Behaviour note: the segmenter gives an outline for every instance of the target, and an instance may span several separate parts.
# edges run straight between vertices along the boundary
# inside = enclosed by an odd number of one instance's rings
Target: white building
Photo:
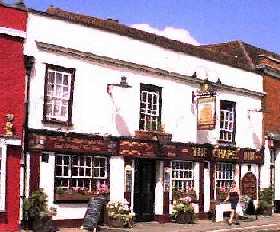
[[[87,205],[88,196],[77,193],[68,194],[71,187],[92,191],[104,183],[110,185],[110,200],[128,199],[139,220],[166,220],[172,209],[172,188],[183,189],[187,186],[191,186],[195,189],[197,196],[195,207],[197,213],[203,214],[209,212],[210,200],[215,198],[220,187],[227,186],[235,179],[240,186],[250,181],[251,185],[243,187],[242,192],[256,196],[260,179],[260,166],[262,162],[262,126],[261,99],[263,95],[262,77],[251,70],[247,70],[236,60],[222,54],[209,51],[125,26],[111,20],[103,20],[67,12],[52,7],[46,12],[29,11],[25,54],[35,58],[34,68],[30,78],[29,105],[29,149],[31,173],[29,179],[31,191],[39,187],[44,189],[48,196],[48,204],[57,208],[57,215],[54,219],[60,221],[69,219],[74,222],[83,218]],[[162,139],[163,135],[169,138],[172,134],[172,140],[167,142]],[[164,133],[159,133],[159,129],[164,126]]]

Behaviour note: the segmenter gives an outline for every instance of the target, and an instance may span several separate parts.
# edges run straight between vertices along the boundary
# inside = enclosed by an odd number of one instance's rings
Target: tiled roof
[[[258,56],[263,55],[271,57],[280,60],[280,55],[270,51],[256,47],[250,44],[246,43],[242,41],[231,41],[229,42],[216,44],[204,45],[200,46],[201,48],[205,48],[212,51],[219,52],[223,52],[233,57],[238,57],[249,69],[249,67],[254,68],[258,63]]]
[[[174,50],[172,51],[181,52],[193,56],[219,63],[242,69],[249,71],[253,71],[255,70],[248,66],[240,59],[219,51],[211,50],[174,40],[169,39],[165,37],[154,34],[137,29],[118,23],[117,21],[111,20],[100,19],[95,17],[87,16],[71,12],[65,11],[59,8],[49,7],[47,12],[43,12],[37,11],[30,9],[33,13],[68,21],[74,23],[81,24],[90,27],[96,28],[114,33],[121,35],[130,37],[134,39],[144,41],[164,48]]]

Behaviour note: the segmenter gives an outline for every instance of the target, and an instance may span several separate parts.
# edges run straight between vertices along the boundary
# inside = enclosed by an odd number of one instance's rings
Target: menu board
[[[241,190],[242,195],[246,195],[250,197],[254,200],[258,199],[257,198],[257,187],[256,178],[254,174],[250,172],[247,172],[242,179],[241,184],[242,187]]]

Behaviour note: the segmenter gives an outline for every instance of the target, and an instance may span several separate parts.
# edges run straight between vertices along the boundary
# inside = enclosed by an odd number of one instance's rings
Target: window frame
[[[219,115],[220,113],[219,122],[219,139],[218,141],[222,143],[233,144],[235,144],[236,130],[236,102],[225,100],[220,100],[220,108]],[[232,123],[232,130],[226,129],[221,127],[222,122],[221,117],[222,112],[231,113],[232,115],[232,120],[226,120],[224,114],[224,118],[223,123],[227,122],[228,124],[231,123]],[[231,140],[228,140],[221,138],[222,132],[231,133]],[[222,109],[222,105],[228,105],[228,107],[223,107]],[[229,105],[231,105],[231,110],[229,110]]]
[[[191,182],[191,186],[189,184],[188,187],[195,187],[194,186],[194,163],[193,161],[181,160],[175,160],[171,161],[171,180],[172,188],[176,188],[177,190],[185,190],[185,189],[187,185],[186,184],[180,185],[185,187],[180,188],[182,187],[177,188],[174,183],[176,181]],[[191,169],[180,169],[182,168],[177,169],[173,169],[173,164],[176,163],[190,163],[192,167]],[[188,178],[190,177],[183,178],[179,177],[173,177],[173,174],[174,170],[177,170],[177,172],[191,172],[192,177]],[[180,174],[179,175],[180,177]]]
[[[6,177],[7,169],[7,148],[5,145],[1,145],[0,143],[1,156],[0,163],[1,163],[0,174],[0,212],[2,212],[6,210],[6,181],[7,175]]]
[[[219,188],[224,187],[228,188],[229,186],[230,188],[231,183],[235,180],[236,169],[236,165],[235,163],[221,162],[217,162],[215,165],[215,184],[216,192]],[[233,167],[231,169],[231,178],[218,178],[217,171],[218,173],[217,166],[220,165],[229,166]],[[218,186],[218,181],[230,182],[226,185],[226,186],[225,185],[221,186]],[[225,171],[226,167],[221,170]],[[225,173],[224,175],[226,175]]]
[[[54,176],[54,189],[59,188],[67,189],[74,188],[83,188],[81,187],[73,186],[73,180],[74,180],[78,181],[79,179],[90,180],[90,185],[91,183],[90,190],[92,191],[94,181],[108,181],[108,169],[109,157],[105,156],[98,155],[84,154],[64,154],[58,153],[56,154],[55,155]],[[84,176],[79,174],[78,170],[78,175],[73,175],[73,166],[76,168],[82,168],[89,167],[89,166],[73,164],[73,158],[76,157],[80,158],[82,157],[91,159],[91,167],[90,165],[91,172],[91,176],[86,176],[86,170],[84,169]],[[68,169],[68,176],[64,175],[58,176],[56,172],[57,164],[57,160],[56,160],[58,156],[63,157],[68,157],[68,165],[66,165]],[[104,159],[105,163],[104,167],[104,171],[105,173],[103,177],[98,177],[94,176],[94,159]],[[64,179],[68,181],[67,187],[61,186],[57,186],[57,179]],[[58,166],[63,166],[64,161],[63,159],[62,165]],[[98,169],[100,170],[101,169],[98,165]],[[80,160],[79,159],[78,164],[80,164],[79,162]],[[63,171],[62,175],[65,172]],[[86,161],[84,161],[85,165]]]
[[[139,130],[150,131],[150,130],[155,131],[159,130],[161,125],[161,121],[162,105],[162,87],[156,86],[156,85],[140,83],[140,94],[139,98],[140,102],[139,107]],[[158,94],[158,98],[157,101],[158,107],[157,112],[158,110],[158,115],[148,115],[147,113],[143,113],[142,110],[141,103],[142,105],[142,92],[143,92],[145,91],[152,94]],[[143,127],[142,124],[142,120],[143,122],[141,115],[143,114],[150,117],[157,117],[157,123],[155,129],[151,123],[149,130],[147,127],[146,119],[144,119]],[[144,108],[147,109],[147,108],[148,107]]]
[[[72,116],[73,98],[74,87],[75,77],[75,69],[73,68],[66,68],[61,66],[50,64],[46,64],[45,76],[44,91],[43,113],[43,123],[60,124],[67,126],[71,126],[72,124]],[[71,77],[70,90],[68,104],[68,117],[66,117],[66,120],[59,120],[54,118],[48,119],[47,112],[47,97],[48,77],[48,73],[49,69],[51,69],[57,72],[64,72],[69,73]]]

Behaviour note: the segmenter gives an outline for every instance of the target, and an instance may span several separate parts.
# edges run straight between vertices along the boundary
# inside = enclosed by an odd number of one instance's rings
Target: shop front
[[[205,217],[209,211],[212,200],[222,201],[221,190],[229,187],[233,180],[237,182],[241,189],[242,194],[251,195],[253,199],[257,199],[260,166],[262,162],[262,152],[250,149],[216,146],[209,144],[175,143],[173,142],[163,143],[153,140],[143,140],[133,137],[104,137],[73,133],[67,133],[33,130],[29,135],[30,165],[37,163],[39,165],[31,167],[30,183],[31,191],[41,188],[47,193],[49,206],[57,207],[57,214],[53,219],[59,222],[67,220],[76,221],[78,226],[86,210],[88,199],[104,189],[108,189],[110,201],[122,201],[126,199],[135,213],[137,221],[149,221],[156,220],[162,222],[169,222],[174,200],[179,195],[187,192],[192,194],[192,205],[196,214]],[[37,172],[38,176],[31,174]]]

